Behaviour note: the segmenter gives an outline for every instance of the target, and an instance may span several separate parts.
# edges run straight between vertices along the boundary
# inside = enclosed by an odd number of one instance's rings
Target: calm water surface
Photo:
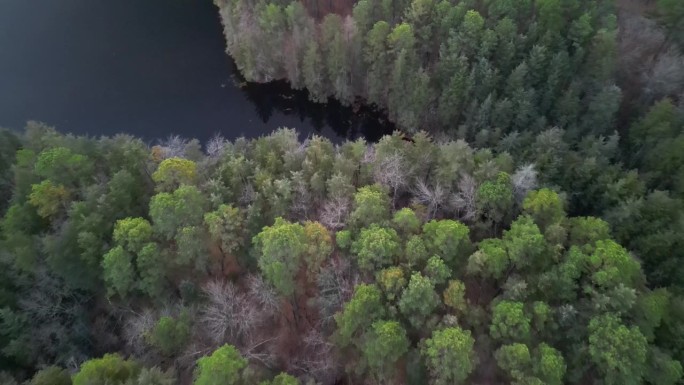
[[[211,0],[0,0],[0,127],[21,128],[27,120],[39,120],[57,127],[60,131],[97,136],[125,132],[151,140],[175,134],[205,140],[218,133],[228,138],[260,136],[282,126],[297,128],[303,136],[318,133],[334,140],[364,136],[372,141],[392,129],[380,114],[368,108],[352,110],[332,102],[325,106],[308,102],[304,92],[291,90],[284,82],[262,85],[242,83],[225,51],[221,25]]]

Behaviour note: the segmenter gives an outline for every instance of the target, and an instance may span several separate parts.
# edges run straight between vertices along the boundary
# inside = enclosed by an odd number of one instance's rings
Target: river
[[[316,133],[337,142],[344,138],[364,137],[373,142],[392,129],[380,113],[366,107],[355,108],[343,107],[334,101],[324,105],[308,102],[305,91],[294,91],[283,82],[264,84],[247,84],[241,81],[233,63],[226,53],[218,12],[210,0],[0,0],[0,126],[18,129],[29,120],[38,120],[57,127],[60,131],[94,136],[127,133],[152,141],[175,134],[204,141],[217,133],[231,139],[241,136],[254,137],[266,134],[279,127],[296,128],[303,137]]]

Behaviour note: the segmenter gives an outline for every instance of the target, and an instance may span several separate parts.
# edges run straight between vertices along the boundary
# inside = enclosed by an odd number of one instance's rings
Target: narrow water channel
[[[60,131],[97,136],[125,132],[151,141],[174,134],[206,140],[217,133],[229,138],[261,136],[279,127],[294,127],[304,136],[316,133],[337,141],[343,138],[365,137],[369,140],[375,140],[392,129],[380,113],[364,106],[343,107],[334,101],[324,105],[308,102],[305,91],[294,91],[283,82],[252,84],[242,82],[225,50],[218,12],[209,0],[0,0],[0,126],[19,129],[29,120],[38,120],[57,127]]]

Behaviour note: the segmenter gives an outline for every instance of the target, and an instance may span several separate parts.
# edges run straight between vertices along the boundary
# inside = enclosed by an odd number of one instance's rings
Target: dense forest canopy
[[[152,147],[131,136],[93,138],[64,135],[41,123],[29,122],[23,133],[0,132],[0,383],[33,385],[418,384],[630,384],[672,385],[682,383],[684,349],[684,64],[680,50],[684,40],[682,1],[600,0],[363,0],[357,1],[217,0],[227,37],[227,48],[248,80],[287,79],[294,88],[306,88],[313,100],[377,104],[406,134],[385,135],[377,144],[351,140],[337,145],[317,135],[301,141],[294,130],[284,129],[254,140],[215,138],[205,144],[172,136]]]
[[[29,384],[257,384],[333,384],[345,379],[370,383],[396,383],[675,384],[682,376],[684,310],[676,246],[682,242],[680,201],[675,192],[648,191],[637,175],[612,164],[604,155],[612,145],[603,139],[587,144],[583,150],[568,150],[557,129],[541,133],[522,158],[488,149],[475,149],[462,140],[435,140],[421,131],[409,142],[397,134],[370,145],[361,140],[336,146],[317,136],[300,143],[293,130],[280,130],[267,137],[229,142],[217,136],[203,151],[198,142],[172,138],[151,148],[130,136],[95,139],[62,135],[42,124],[30,123],[21,137],[3,131],[3,154],[17,154],[2,161],[3,184],[14,187],[3,207],[0,314],[3,369],[20,379],[34,376]],[[604,218],[570,214],[585,209],[572,202],[590,200],[593,210],[605,209]],[[560,188],[556,180],[571,180]]]
[[[558,127],[574,140],[584,135],[611,135],[616,129],[615,122],[622,103],[643,108],[664,97],[682,100],[684,80],[684,61],[675,43],[684,43],[684,10],[678,0],[658,0],[657,4],[647,0],[484,0],[367,0],[331,2],[276,0],[215,0],[221,11],[228,49],[248,81],[263,81],[286,78],[294,88],[306,88],[312,99],[323,102],[332,97],[346,103],[353,103],[359,98],[387,109],[389,116],[402,129],[412,132],[424,129],[445,131],[483,146],[493,146],[504,139],[525,145],[536,134],[550,127]]]

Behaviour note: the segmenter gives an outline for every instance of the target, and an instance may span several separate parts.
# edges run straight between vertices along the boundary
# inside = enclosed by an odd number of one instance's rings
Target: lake
[[[224,40],[217,10],[210,0],[0,0],[0,126],[19,129],[29,120],[38,120],[57,127],[60,131],[97,136],[124,132],[152,141],[175,134],[205,141],[217,133],[231,139],[241,136],[254,137],[266,134],[279,127],[296,128],[303,137],[316,133],[338,142],[343,138],[365,137],[372,142],[393,129],[380,112],[368,107],[344,108],[334,101],[324,105],[309,102],[305,91],[291,90],[286,83],[248,84],[243,82],[225,51]]]

